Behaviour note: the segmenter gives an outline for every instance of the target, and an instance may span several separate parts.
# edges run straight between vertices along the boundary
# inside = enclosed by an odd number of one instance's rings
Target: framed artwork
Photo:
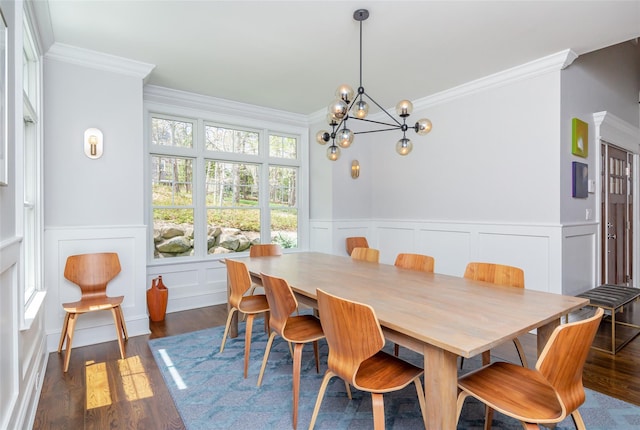
[[[588,165],[584,163],[576,162],[572,162],[572,197],[577,198],[587,198],[588,194]]]
[[[588,124],[576,118],[572,118],[572,154],[581,157],[586,158],[588,155]]]
[[[8,185],[8,138],[7,129],[8,125],[7,110],[7,95],[8,91],[7,86],[7,25],[1,10],[0,11],[0,186],[4,186]]]

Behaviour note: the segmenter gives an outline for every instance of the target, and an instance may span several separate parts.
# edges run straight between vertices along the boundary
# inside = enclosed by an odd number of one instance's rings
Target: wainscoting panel
[[[598,285],[597,279],[596,268],[598,259],[597,244],[597,229],[592,225],[588,226],[575,226],[565,228],[563,238],[563,263],[566,268],[563,275],[563,294],[571,295],[575,295]]]
[[[64,268],[68,256],[87,253],[110,252],[118,253],[122,271],[108,284],[107,293],[111,296],[125,295],[122,307],[129,336],[134,336],[149,333],[146,305],[146,226],[133,226],[129,227],[115,226],[116,227],[45,228],[45,284],[47,288],[46,309],[47,344],[49,351],[57,350],[64,314],[62,303],[78,300],[81,294],[79,288],[64,278]],[[76,326],[73,348],[117,339],[111,312],[106,311],[85,314],[80,317]]]
[[[477,256],[474,260],[486,262],[492,262],[519,267],[525,272],[525,288],[540,291],[549,291],[549,238],[544,236],[537,236],[518,234],[499,234],[482,232],[478,235]]]
[[[16,240],[6,244],[0,244],[0,314],[2,323],[0,325],[0,344],[3,350],[0,356],[0,405],[0,428],[8,428],[13,413],[20,393],[19,380],[19,362],[20,358],[18,342],[18,322],[19,314],[16,304],[18,300],[17,293],[19,289],[18,276],[18,264],[20,253],[20,241]]]
[[[366,235],[371,246],[381,250],[381,263],[392,264],[398,252],[412,252],[430,255],[435,258],[435,272],[462,277],[468,261],[488,261],[521,267],[525,272],[525,284],[527,289],[557,293],[569,294],[577,288],[574,284],[584,284],[584,280],[594,278],[596,263],[592,244],[586,247],[584,243],[576,243],[577,250],[573,250],[573,237],[586,231],[592,234],[597,228],[597,224],[574,226],[566,226],[547,224],[500,224],[461,222],[454,223],[411,220],[337,220],[333,222],[327,220],[317,221],[311,220],[311,229],[322,229],[327,237],[333,237],[333,255],[344,255],[344,238],[353,235]],[[576,263],[569,265],[564,262],[567,253],[562,249],[568,249]],[[313,240],[311,249],[322,252],[327,248],[326,242],[322,242],[323,248],[315,247],[319,240]]]
[[[174,312],[217,304],[226,302],[227,298],[226,275],[225,265],[219,260],[208,260],[196,262],[156,265],[148,266],[147,289],[151,286],[152,279],[159,275],[163,275],[163,282],[169,291],[168,298],[167,313]]]
[[[417,233],[417,238],[416,253],[429,255],[435,258],[434,271],[438,273],[451,274],[458,276],[463,273],[466,266],[466,261],[462,257],[469,257],[471,254],[471,241],[472,237],[470,231],[435,230],[425,229],[420,229]]]

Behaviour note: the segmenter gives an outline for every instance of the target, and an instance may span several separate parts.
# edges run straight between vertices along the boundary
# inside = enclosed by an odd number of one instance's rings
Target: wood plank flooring
[[[60,429],[142,429],[162,430],[185,429],[147,344],[149,339],[183,333],[226,324],[226,304],[168,314],[164,322],[156,323],[150,322],[151,335],[130,338],[126,344],[127,360],[120,360],[118,347],[116,341],[73,349],[68,374],[62,372],[64,354],[50,353],[33,429],[37,430]],[[640,335],[614,356],[603,352],[592,350],[584,370],[584,382],[586,387],[640,405]],[[509,342],[491,352],[495,358],[518,362],[518,358],[513,342]],[[531,366],[536,361],[536,340],[533,334],[520,337]],[[604,326],[598,336],[598,341],[607,341],[608,332]],[[629,312],[632,317],[635,312],[640,320],[640,304]]]

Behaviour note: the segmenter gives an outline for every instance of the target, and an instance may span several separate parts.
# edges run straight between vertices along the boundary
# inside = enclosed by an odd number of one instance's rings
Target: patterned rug
[[[267,339],[261,320],[254,326],[248,379],[243,379],[244,323],[239,324],[239,337],[228,339],[223,353],[219,352],[224,326],[168,337],[150,340],[149,345],[187,429],[194,430],[239,428],[262,429],[292,429],[292,360],[287,343],[278,338],[274,341],[261,388],[256,385]],[[315,429],[369,429],[373,427],[370,395],[352,388],[353,400],[348,399],[343,382],[335,376],[328,388],[318,416]],[[588,430],[640,429],[640,407],[607,396],[587,389],[586,401],[579,409]],[[306,344],[303,351],[299,408],[298,429],[307,429],[326,365],[327,344],[320,341],[320,374],[316,374],[312,346]],[[423,427],[414,385],[410,386],[401,391],[384,395],[386,429],[418,429]],[[483,429],[483,406],[474,399],[467,399],[457,429]],[[499,430],[522,429],[521,424],[510,418],[495,412],[493,428]],[[402,347],[400,357],[421,365],[423,357]],[[465,372],[478,367],[479,358],[464,360]],[[572,420],[568,418],[557,426],[558,430],[575,429]]]

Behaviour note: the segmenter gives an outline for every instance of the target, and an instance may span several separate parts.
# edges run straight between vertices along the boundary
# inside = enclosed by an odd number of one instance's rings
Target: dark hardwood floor
[[[62,372],[64,354],[51,353],[49,359],[33,429],[39,430],[52,429],[138,429],[142,430],[183,429],[184,426],[147,345],[149,339],[193,331],[224,324],[226,320],[226,304],[169,314],[163,322],[157,323],[150,322],[151,335],[131,337],[126,344],[127,360],[120,360],[118,347],[116,341],[85,347],[73,348],[68,374]],[[640,335],[615,355],[597,351],[592,349],[584,370],[584,382],[586,387],[640,405]],[[518,362],[518,358],[512,342],[507,343],[491,352],[495,358]],[[536,361],[536,340],[534,335],[529,334],[521,337],[530,365]],[[608,331],[603,324],[596,342],[608,341]],[[633,305],[638,309],[630,309],[627,316],[640,316],[640,305]]]

